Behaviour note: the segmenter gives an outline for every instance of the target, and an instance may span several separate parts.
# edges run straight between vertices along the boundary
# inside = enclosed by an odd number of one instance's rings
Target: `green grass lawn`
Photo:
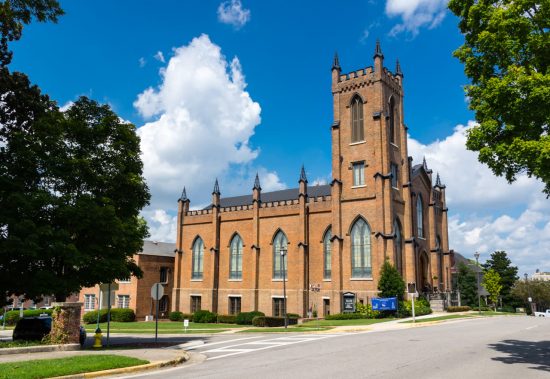
[[[155,333],[155,322],[129,322],[125,323],[121,322],[110,322],[110,333]],[[222,332],[228,329],[242,327],[241,325],[231,324],[199,323],[190,322],[186,333],[211,333]],[[184,333],[183,322],[158,322],[158,331],[162,334],[171,334]],[[88,334],[96,332],[95,331],[97,324],[88,324],[85,327]],[[107,323],[101,323],[100,327],[104,335],[107,331]]]
[[[140,365],[150,363],[147,361],[124,356],[114,355],[83,355],[64,358],[35,360],[6,363],[0,364],[0,379],[34,379],[45,378],[89,372]]]
[[[444,320],[461,318],[471,317],[475,315],[466,314],[456,315],[458,314],[454,314],[452,315],[448,315],[436,317],[419,319],[416,319],[415,323],[420,323]],[[401,323],[413,323],[413,321],[412,320],[409,320],[400,322]]]
[[[334,328],[329,326],[316,327],[310,326],[306,327],[293,325],[285,329],[284,327],[265,327],[245,329],[239,332],[242,333],[257,333],[286,332],[295,332],[300,333],[318,331],[329,330]]]
[[[18,340],[16,341],[0,341],[0,348],[13,348],[26,347],[33,346],[46,345],[40,341],[30,341]]]
[[[303,327],[328,326],[357,326],[368,325],[395,320],[391,318],[386,318],[384,319],[363,319],[341,320],[316,320],[307,322],[302,324]]]

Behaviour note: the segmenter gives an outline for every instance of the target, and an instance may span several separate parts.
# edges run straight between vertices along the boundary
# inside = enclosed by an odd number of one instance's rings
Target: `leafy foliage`
[[[495,310],[496,310],[497,301],[500,294],[502,288],[500,275],[492,269],[488,269],[485,273],[483,277],[482,284],[485,288],[489,294],[489,298],[494,306]]]
[[[98,283],[141,275],[141,271],[131,257],[142,247],[143,239],[148,235],[146,223],[139,217],[139,211],[148,203],[150,195],[143,178],[138,138],[133,125],[125,123],[107,106],[83,97],[63,114],[36,86],[32,86],[24,74],[10,74],[7,69],[0,69],[0,87],[5,89],[1,99],[4,112],[0,112],[0,144],[4,144],[0,151],[0,291],[37,299],[43,294],[55,294],[57,301],[63,301],[67,295]]]
[[[132,322],[136,321],[135,313],[132,309],[124,308],[111,308],[111,322]],[[86,312],[83,316],[83,322],[87,324],[92,324],[97,323],[98,313],[97,309],[94,311]],[[108,310],[103,308],[100,312],[100,323],[104,323],[107,322],[107,318]]]
[[[536,303],[538,309],[543,310],[550,309],[550,281],[532,280],[525,281],[523,280],[517,280],[510,294],[530,312],[530,306],[528,300],[529,296],[532,298],[532,302]]]
[[[397,269],[386,259],[382,266],[380,274],[380,278],[378,283],[379,297],[396,297],[400,300],[403,300],[405,289],[405,283],[403,279]]]
[[[277,327],[284,326],[285,322],[285,317],[257,316],[252,319],[252,325],[259,327]],[[290,318],[289,316],[287,325],[296,325],[298,318]]]
[[[198,323],[215,323],[217,319],[217,315],[207,310],[197,310],[193,315],[193,322]]]
[[[415,301],[414,307],[415,311],[415,316],[427,315],[432,313],[432,309],[430,307],[429,301],[423,298],[420,298]],[[398,314],[399,317],[408,317],[412,316],[412,301],[407,300],[399,303],[399,307]]]
[[[217,315],[217,322],[219,323],[236,324],[236,315]]]
[[[461,303],[467,305],[471,307],[477,306],[478,302],[478,293],[477,280],[476,273],[472,271],[469,267],[462,263],[459,266],[457,277],[458,288],[460,292]]]
[[[339,313],[337,314],[331,314],[326,316],[325,319],[328,320],[346,320],[359,319],[363,319],[367,318],[365,314],[359,313]]]
[[[467,306],[450,306],[448,307],[447,308],[447,312],[451,312],[449,313],[455,312],[459,312],[470,311],[471,309],[471,307]]]
[[[0,2],[0,67],[7,66],[11,61],[13,55],[8,46],[8,42],[19,40],[22,35],[23,25],[30,23],[33,17],[40,22],[47,22],[45,21],[57,22],[59,16],[64,14],[57,0],[5,0]]]
[[[517,273],[519,268],[511,265],[511,260],[507,256],[506,251],[495,251],[483,266],[485,270],[492,269],[500,275],[502,288],[501,291],[502,300],[504,304],[513,305],[517,305],[511,295],[511,289],[518,278]]]
[[[364,304],[357,302],[356,305],[356,313],[360,314],[366,318],[372,319],[377,318],[381,316],[381,312],[372,310],[372,306],[370,303]]]
[[[6,323],[6,325],[11,325],[9,326],[15,325],[20,318],[20,311],[18,310],[13,310],[5,313]],[[53,311],[52,309],[47,309],[43,310],[24,310],[23,313],[23,317],[37,317],[41,315],[42,314],[52,315]]]
[[[240,325],[252,325],[252,319],[257,316],[264,316],[266,315],[262,312],[256,311],[253,311],[249,312],[241,312],[237,315],[236,319],[236,323]]]
[[[546,1],[522,0],[492,0],[484,1],[462,0],[451,0],[448,6],[453,13],[460,18],[459,27],[466,43],[453,53],[465,66],[465,73],[471,80],[471,84],[465,88],[470,101],[470,109],[474,110],[478,125],[469,131],[467,148],[479,152],[479,160],[489,166],[496,175],[505,176],[508,181],[514,181],[518,173],[524,172],[541,180],[545,184],[544,193],[550,195],[550,101],[550,3]]]

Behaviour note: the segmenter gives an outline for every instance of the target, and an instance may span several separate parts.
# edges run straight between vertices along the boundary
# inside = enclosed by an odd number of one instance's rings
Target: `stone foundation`
[[[52,342],[65,344],[68,343],[79,343],[81,312],[82,303],[69,303],[63,302],[61,303],[54,303],[52,304],[54,308],[52,328],[50,335]]]

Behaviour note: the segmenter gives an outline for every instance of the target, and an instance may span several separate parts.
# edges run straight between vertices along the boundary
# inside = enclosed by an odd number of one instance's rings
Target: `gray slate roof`
[[[261,202],[269,202],[298,199],[299,192],[299,188],[292,188],[283,190],[261,193]],[[229,197],[220,199],[220,207],[226,207],[248,205],[252,204],[252,195],[241,195],[243,196]],[[328,196],[331,194],[331,186],[327,184],[328,185],[308,186],[307,190],[309,197]],[[213,205],[209,205],[203,209],[211,209]]]
[[[145,240],[143,246],[142,251],[139,252],[140,255],[153,255],[158,256],[175,257],[175,243],[169,243],[153,241],[149,241]]]

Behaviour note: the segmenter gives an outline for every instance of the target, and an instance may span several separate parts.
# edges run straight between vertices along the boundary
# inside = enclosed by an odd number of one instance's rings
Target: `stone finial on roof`
[[[378,57],[382,58],[384,57],[382,52],[379,39],[377,39],[376,44],[374,58]]]
[[[403,72],[402,74],[400,63],[398,59],[397,58],[396,63],[395,76],[398,76],[403,77]]]
[[[436,186],[441,186],[441,182],[439,173],[437,173],[436,178]]]
[[[258,173],[257,173],[255,178],[253,190],[261,190],[260,182],[259,178]]]
[[[308,182],[307,179],[305,170],[304,165],[302,165],[301,170],[299,182],[303,181],[303,182],[307,183]]]
[[[220,193],[218,181],[218,179],[216,178],[213,191],[213,194],[215,194],[219,195]]]
[[[424,155],[423,159],[423,163],[422,164],[425,170],[428,171],[428,168],[427,163]]]
[[[336,70],[335,69],[340,71],[341,69],[340,65],[339,64],[339,60],[337,52],[335,52],[335,53],[332,66],[332,70]]]
[[[177,200],[184,202],[188,200],[186,192],[186,189],[184,185],[182,193],[179,199]]]

